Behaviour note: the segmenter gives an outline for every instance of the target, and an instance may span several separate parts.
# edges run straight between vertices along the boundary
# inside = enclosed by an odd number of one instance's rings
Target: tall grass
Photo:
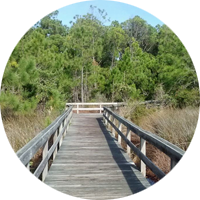
[[[141,118],[138,125],[144,129],[156,134],[174,144],[180,147],[181,149],[186,150],[188,147],[191,141],[195,131],[198,119],[199,112],[199,108],[193,108],[175,109],[171,109],[167,108],[169,109],[161,109],[153,113],[148,115]]]
[[[42,130],[46,127],[55,119],[58,114],[57,112],[52,112],[51,116],[46,113],[37,111],[38,112],[27,114],[18,114],[8,110],[3,110],[2,113],[2,119],[5,131],[9,141],[14,151],[16,152],[26,144],[33,138]]]
[[[188,150],[187,149],[193,137],[196,127],[198,119],[199,113],[199,108],[193,108],[189,107],[182,109],[176,109],[159,107],[155,107],[147,108],[135,102],[134,104],[120,109],[119,114],[129,120],[138,125],[142,128],[156,134],[179,147],[184,150]],[[147,148],[146,152],[148,158],[166,174],[170,171],[170,158],[165,154],[155,147],[147,142]],[[132,133],[131,141],[139,148],[140,144],[140,140],[138,136]],[[155,181],[159,180],[153,173],[150,169],[147,168],[147,177],[148,177]],[[132,157],[134,161],[139,168],[140,165],[140,160],[133,152]]]
[[[4,163],[10,157],[27,143],[34,137],[43,129],[47,126],[58,116],[58,112],[55,111],[48,115],[48,112],[38,111],[34,113],[24,114],[15,113],[10,110],[0,110],[0,164]],[[10,200],[15,199],[19,196],[20,190],[20,176],[18,175],[9,185],[0,196],[0,200]],[[36,161],[36,165],[39,159],[41,152],[38,152],[36,156],[34,156],[34,160]]]

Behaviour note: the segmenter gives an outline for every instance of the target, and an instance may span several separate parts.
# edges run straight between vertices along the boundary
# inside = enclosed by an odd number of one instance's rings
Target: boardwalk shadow
[[[125,150],[119,147],[116,143],[117,140],[114,138],[106,128],[103,122],[102,117],[100,118],[96,118],[99,125],[106,140],[111,153],[112,153],[112,156],[121,172],[129,187],[133,194],[134,194],[141,191],[145,189],[149,186],[148,182],[142,175],[136,166],[127,161],[127,160],[124,156]]]

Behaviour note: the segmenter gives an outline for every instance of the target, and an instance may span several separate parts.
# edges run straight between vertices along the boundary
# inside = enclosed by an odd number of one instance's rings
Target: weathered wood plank
[[[101,199],[118,198],[127,196],[143,190],[151,185],[147,181],[143,176],[135,165],[126,153],[120,146],[117,141],[107,130],[103,124],[102,119],[102,115],[84,115],[80,114],[74,116],[72,120],[72,125],[70,126],[62,145],[55,159],[45,180],[45,183],[54,188],[64,193],[78,197],[90,199]]]

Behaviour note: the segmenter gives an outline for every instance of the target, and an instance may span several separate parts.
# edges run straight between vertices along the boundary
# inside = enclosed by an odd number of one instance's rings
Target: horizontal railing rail
[[[103,106],[110,107],[118,107],[126,105],[126,103],[110,102],[100,102],[98,103],[67,103],[66,106],[73,106],[73,111],[77,111],[76,112],[78,115],[79,111],[99,111],[100,114],[103,110]],[[89,107],[91,106],[96,106],[94,107]],[[88,107],[83,107],[86,106]]]
[[[146,166],[160,179],[164,177],[165,173],[160,169],[147,157],[146,156],[146,141],[147,141],[154,146],[160,150],[171,158],[171,169],[177,164],[184,154],[186,152],[176,146],[160,137],[150,132],[144,130],[139,127],[133,123],[120,116],[112,111],[108,108],[104,107],[104,109],[103,116],[105,125],[110,129],[114,135],[116,130],[118,137],[118,142],[121,144],[122,139],[126,142],[127,146],[127,153],[131,154],[131,150],[139,157],[141,161],[140,165],[140,169],[143,175],[146,176]],[[140,137],[140,148],[137,148],[131,141],[131,131]],[[127,130],[126,135],[123,134],[121,128],[122,130],[122,123],[126,128]]]
[[[71,106],[51,124],[46,128],[38,134],[29,142],[16,153],[19,158],[24,165],[29,169],[30,165],[29,166],[30,162],[37,152],[41,149],[42,149],[42,160],[34,172],[35,177],[40,177],[41,174],[42,176],[42,180],[43,182],[48,172],[48,164],[51,157],[54,160],[57,153],[62,143],[63,139],[66,134],[70,122],[72,117],[72,106]],[[52,143],[50,146],[50,138],[52,139],[51,143]]]

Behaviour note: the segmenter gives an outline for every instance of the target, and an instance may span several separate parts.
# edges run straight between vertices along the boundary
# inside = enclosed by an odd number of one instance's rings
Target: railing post
[[[177,163],[172,159],[171,160],[171,178],[174,183],[179,186],[179,164]],[[178,200],[178,198],[173,194],[175,193],[171,192],[171,200]]]
[[[106,118],[104,116],[104,124],[106,124]],[[106,110],[104,108],[104,114],[106,117]]]
[[[145,140],[142,138],[140,138],[140,149],[142,153],[146,156],[146,140]],[[140,170],[144,177],[146,177],[146,165],[141,159],[140,164]]]
[[[59,129],[59,133],[60,135],[63,128],[62,124],[61,122]],[[62,144],[63,138],[61,135],[61,138],[59,142],[59,149]]]
[[[111,126],[112,127],[110,123],[108,123],[108,130],[111,130]],[[110,122],[111,120],[112,115],[110,113],[108,118]]]
[[[101,112],[102,105],[100,103],[100,112],[98,113],[102,113]]]
[[[121,137],[118,133],[118,142],[121,146],[122,141]],[[118,128],[121,133],[122,127],[122,123],[120,121],[119,124]]]
[[[65,136],[67,132],[67,131],[69,128],[71,117],[70,119],[71,115],[71,112],[68,117],[69,117],[67,128],[66,126]],[[67,120],[68,118],[66,118],[66,122],[67,124]]]
[[[68,125],[65,130],[63,135],[63,139],[66,135],[69,124]],[[66,119],[65,117],[64,124],[64,128],[67,123],[67,120],[69,116],[69,114]]]
[[[112,129],[112,134],[115,138],[115,130],[113,126]],[[115,120],[114,116],[112,116],[113,119],[112,122],[115,126]]]
[[[127,133],[126,134],[127,138],[131,143],[131,132],[129,128],[127,128]],[[130,149],[129,145],[127,145],[127,152],[130,157],[131,154],[131,147]]]
[[[104,114],[105,116],[105,109],[103,107],[103,122],[105,125],[105,119]]]
[[[55,133],[54,132],[53,140],[53,144],[56,142],[57,138],[58,134],[57,136],[58,132],[57,129]],[[55,159],[58,149],[57,147],[56,147],[53,153],[53,161]]]
[[[71,122],[73,113],[72,109],[69,115],[70,121],[69,119],[68,129]]]
[[[30,176],[30,167],[28,162],[24,167],[21,172],[21,192],[23,192],[25,188],[28,183]],[[28,196],[27,200],[30,200],[30,194],[29,197]]]
[[[108,121],[105,117],[105,124],[107,128]],[[105,116],[108,117],[108,112],[106,110]]]
[[[79,104],[77,102],[77,114],[79,114]]]
[[[108,124],[107,116],[108,118],[108,113],[109,112],[105,111],[105,117],[106,115],[105,122],[106,128]]]
[[[45,159],[46,155],[47,157],[48,151],[48,141],[47,141],[44,147],[42,155],[43,159]],[[47,175],[48,171],[48,161],[46,165],[47,166],[45,166],[43,171],[42,174],[42,181],[44,181]]]

